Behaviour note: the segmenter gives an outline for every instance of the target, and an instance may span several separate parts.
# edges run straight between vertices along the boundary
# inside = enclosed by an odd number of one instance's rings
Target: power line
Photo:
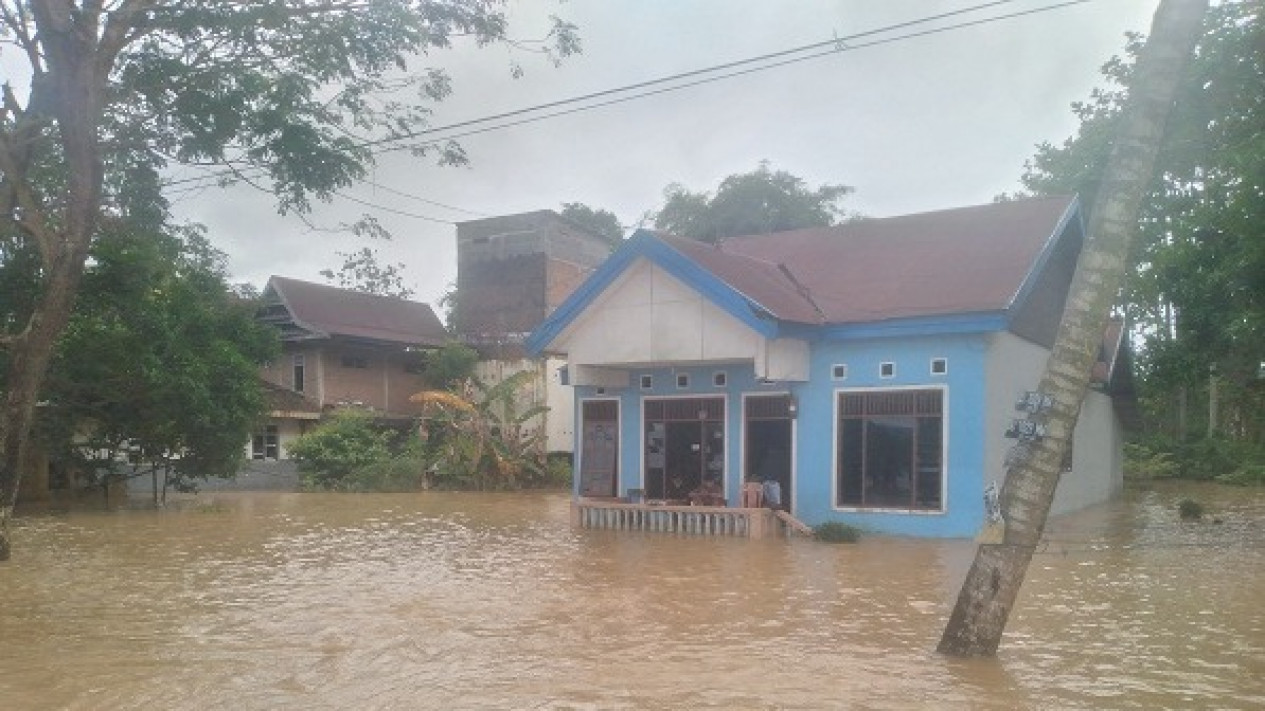
[[[857,40],[1012,3],[1017,0],[996,0],[986,3],[890,25],[841,37],[631,84],[423,130],[406,136],[394,136],[361,143],[359,147],[375,147],[375,154],[416,148],[604,107],[750,74],[822,57],[1029,16],[1087,3],[1092,0],[1068,0],[1041,6],[858,43]],[[584,105],[479,127],[408,145],[394,145],[433,135],[534,113],[571,104]],[[340,196],[370,207],[438,223],[454,224],[453,221],[397,210],[338,192]],[[244,171],[224,170],[209,176],[199,176],[168,182],[169,186],[219,179]],[[422,197],[388,188],[389,192],[446,208],[478,215],[486,214],[431,201]],[[670,85],[646,91],[637,91],[670,83]],[[609,96],[615,97],[602,101],[583,103]],[[265,168],[255,168],[256,174],[264,172]],[[679,82],[692,77],[700,77],[691,81]]]

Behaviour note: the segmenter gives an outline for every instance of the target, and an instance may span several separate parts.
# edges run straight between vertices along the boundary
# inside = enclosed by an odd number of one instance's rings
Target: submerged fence
[[[782,528],[772,510],[761,508],[730,508],[724,507],[633,504],[613,500],[573,499],[571,512],[573,525],[581,528],[602,529],[759,538],[782,533]]]

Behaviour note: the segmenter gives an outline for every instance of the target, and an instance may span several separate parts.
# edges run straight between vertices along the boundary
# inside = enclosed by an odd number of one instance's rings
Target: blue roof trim
[[[972,313],[898,319],[867,323],[857,323],[830,325],[818,329],[818,339],[826,341],[837,341],[866,338],[959,334],[1001,331],[1007,329],[1008,321],[1005,312],[977,312]]]
[[[531,356],[539,355],[607,288],[638,258],[645,258],[696,290],[703,296],[766,338],[776,337],[777,324],[765,310],[707,270],[648,231],[643,229],[637,231],[549,316],[525,341],[524,345]]]
[[[1075,224],[1083,241],[1085,236],[1083,217],[1080,207],[1079,197],[1074,195],[1052,231],[1036,260],[1025,276],[1019,288],[1011,299],[1007,310],[1012,315],[1020,310],[1030,296],[1058,245],[1065,239],[1070,225]]]

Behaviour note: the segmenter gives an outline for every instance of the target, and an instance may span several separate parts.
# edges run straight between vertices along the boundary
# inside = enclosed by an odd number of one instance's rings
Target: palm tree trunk
[[[1121,132],[1113,148],[1099,193],[1095,198],[1087,236],[1068,295],[1058,334],[1038,390],[1053,397],[1054,406],[1044,415],[1047,435],[1033,446],[1029,457],[1010,465],[1000,498],[1004,529],[1002,542],[981,544],[937,649],[955,656],[992,656],[995,652],[1034,551],[1042,534],[1067,450],[1107,320],[1127,270],[1141,204],[1153,170],[1169,111],[1185,66],[1200,33],[1207,0],[1162,0],[1153,20],[1152,33],[1135,66]]]

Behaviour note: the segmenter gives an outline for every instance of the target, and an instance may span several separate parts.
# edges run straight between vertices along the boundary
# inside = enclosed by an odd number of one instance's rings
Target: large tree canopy
[[[847,215],[839,203],[853,188],[842,185],[823,185],[815,189],[810,189],[804,180],[785,171],[771,171],[767,161],[762,161],[754,172],[730,175],[722,181],[714,194],[690,191],[678,184],[669,185],[664,192],[665,203],[654,219],[655,227],[676,235],[708,242],[716,242],[730,236],[771,233],[807,227],[831,225]]]
[[[68,322],[92,241],[106,225],[137,219],[137,209],[166,211],[152,193],[162,189],[159,175],[175,163],[213,168],[210,176],[248,181],[276,195],[281,211],[303,211],[364,175],[377,149],[408,147],[447,163],[464,161],[459,146],[410,140],[427,124],[428,105],[452,91],[448,77],[432,64],[431,53],[464,36],[480,44],[510,40],[500,0],[324,0],[320,2],[215,0],[0,0],[0,42],[4,42],[7,77],[0,99],[0,215],[0,254],[7,268],[17,259],[35,259],[17,279],[30,287],[1,325],[0,344],[6,355],[0,416],[0,560],[9,558],[8,526],[40,388],[57,340]],[[579,50],[573,26],[555,19],[549,46],[556,57]],[[129,201],[139,185],[153,189],[147,200]]]
[[[1232,385],[1222,389],[1225,424],[1232,435],[1260,438],[1265,430],[1265,396],[1258,374],[1265,352],[1265,174],[1265,5],[1245,0],[1221,3],[1209,11],[1198,47],[1184,75],[1141,218],[1137,268],[1125,291],[1128,314],[1141,337],[1143,378],[1153,413],[1171,427],[1176,392],[1206,382],[1210,367]],[[1042,144],[1022,179],[1032,192],[1096,194],[1121,113],[1125,90],[1143,42],[1133,35],[1123,56],[1104,65],[1107,84],[1074,108],[1081,121],[1077,134],[1060,145]]]
[[[162,477],[162,487],[190,488],[197,479],[233,476],[243,456],[243,444],[264,413],[258,368],[277,353],[277,334],[254,319],[254,305],[232,296],[225,281],[223,256],[208,245],[200,231],[190,229],[175,235],[152,235],[135,229],[101,236],[96,241],[75,308],[42,389],[40,428],[49,457],[87,476],[81,483],[108,485],[110,481],[149,472]]]
[[[561,216],[584,228],[610,245],[612,249],[618,248],[624,239],[624,231],[619,219],[613,212],[603,209],[596,209],[579,202],[571,202],[562,204]]]

